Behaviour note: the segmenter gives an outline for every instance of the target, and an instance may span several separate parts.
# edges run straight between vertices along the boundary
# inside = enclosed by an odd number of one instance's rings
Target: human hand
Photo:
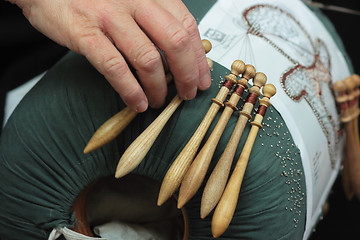
[[[205,90],[210,86],[210,75],[204,52],[199,35],[196,22],[183,3],[179,0],[78,0],[74,1],[68,0],[10,0],[23,9],[23,13],[34,27],[51,39],[64,46],[85,56],[89,61],[109,82],[129,107],[139,112],[145,111],[149,105],[156,108],[164,104],[167,92],[164,69],[160,54],[155,46],[158,46],[165,54],[170,70],[173,75],[179,97],[188,100],[194,98],[198,89]],[[121,51],[128,61],[135,69],[141,83],[142,88],[131,72],[127,64],[117,48]]]

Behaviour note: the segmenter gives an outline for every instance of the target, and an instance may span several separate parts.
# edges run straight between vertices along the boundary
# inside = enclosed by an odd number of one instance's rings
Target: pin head
[[[205,52],[206,53],[210,52],[211,48],[212,50],[212,45],[210,41],[206,39],[203,39],[202,42],[203,47]]]
[[[264,97],[270,98],[273,97],[276,93],[276,87],[272,84],[266,84],[263,88],[262,90]]]

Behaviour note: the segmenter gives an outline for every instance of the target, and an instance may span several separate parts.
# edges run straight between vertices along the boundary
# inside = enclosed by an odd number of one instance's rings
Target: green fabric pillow
[[[117,94],[100,74],[81,56],[70,53],[45,75],[43,79],[27,94],[15,111],[4,129],[0,144],[0,227],[0,235],[5,239],[46,239],[52,228],[59,226],[73,227],[75,220],[71,208],[76,198],[83,189],[95,181],[105,176],[113,175],[120,156],[136,137],[154,120],[161,110],[149,110],[145,113],[139,114],[116,140],[88,155],[82,153],[87,142],[98,127],[125,106]],[[250,158],[233,221],[220,239],[250,238],[255,239],[279,239],[283,238],[300,239],[304,230],[306,207],[306,188],[300,156],[287,128],[280,115],[274,108],[270,107],[264,120],[264,127],[259,133]],[[187,142],[204,116],[219,88],[218,84],[229,71],[215,63],[212,73],[213,84],[209,90],[199,93],[196,99],[184,102],[174,114],[159,136],[145,159],[133,172],[161,182],[172,162]],[[190,239],[212,239],[210,227],[212,214],[202,221],[199,216],[200,201],[202,193],[202,187],[197,194],[185,207],[188,212]],[[233,114],[220,141],[209,171],[214,167],[231,135],[237,119],[237,114]],[[250,128],[249,124],[244,132],[235,157],[238,159]],[[221,110],[205,137],[207,139],[221,113]],[[174,86],[170,86],[169,101],[175,93]]]

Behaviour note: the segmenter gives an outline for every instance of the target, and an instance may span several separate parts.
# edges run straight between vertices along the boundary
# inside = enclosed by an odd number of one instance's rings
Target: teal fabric
[[[133,122],[115,141],[88,155],[82,153],[84,147],[96,129],[104,122],[125,106],[118,95],[105,80],[82,56],[70,53],[53,68],[44,77],[24,98],[11,117],[3,132],[0,145],[0,235],[5,239],[46,239],[52,228],[58,226],[73,226],[75,220],[71,208],[75,199],[84,188],[101,177],[113,175],[120,156],[136,137],[154,120],[161,110],[151,110],[137,116]],[[285,124],[276,110],[270,107],[264,120],[264,128],[260,131],[252,152],[234,218],[229,228],[220,239],[262,239],[301,238],[304,230],[306,207],[305,182],[300,157]],[[184,102],[169,121],[144,160],[133,172],[161,181],[170,165],[194,132],[211,104],[210,99],[216,95],[221,78],[230,72],[216,63],[212,72],[213,83],[210,89],[199,93],[195,100]],[[186,206],[190,228],[190,239],[212,239],[210,230],[211,216],[202,221],[199,216],[199,211],[202,188]],[[238,116],[234,113],[221,139],[210,168],[214,167],[231,134]],[[249,131],[249,124],[244,132],[236,154],[238,158]],[[176,94],[174,87],[170,86],[169,100]],[[210,133],[221,113],[220,112],[211,127]]]

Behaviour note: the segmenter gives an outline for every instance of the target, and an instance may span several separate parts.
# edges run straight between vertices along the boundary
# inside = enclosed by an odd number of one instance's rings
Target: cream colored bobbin
[[[113,116],[100,126],[91,138],[88,143],[84,149],[84,154],[87,154],[100,148],[115,139],[132,121],[136,117],[138,113],[126,106],[125,108]],[[167,83],[171,83],[173,77],[171,73],[166,74],[166,79]]]
[[[118,178],[122,177],[126,175],[136,168],[141,162],[144,158],[148,152],[163,128],[172,115],[183,100],[177,95],[173,99],[169,104],[157,118],[141,133],[126,150],[120,159],[116,170],[115,177]]]
[[[239,159],[220,200],[215,210],[212,220],[212,233],[214,238],[216,238],[223,234],[229,225],[233,216],[237,203],[243,178],[252,148],[256,138],[259,129],[258,125],[261,124],[263,117],[259,112],[260,108],[257,113],[253,122],[257,124],[253,124],[251,128],[248,136]],[[263,91],[264,97],[260,100],[260,104],[267,108],[270,104],[269,100],[276,92],[276,88],[272,84],[268,84],[264,86]]]
[[[103,146],[113,140],[130,124],[133,119],[137,116],[138,112],[132,110],[128,107],[125,108],[105,122],[94,134],[84,149],[84,154],[87,154]],[[212,46],[211,42],[203,38],[202,42],[205,53],[207,53],[211,50]],[[165,77],[167,83],[169,84],[173,79],[172,73],[167,73]],[[209,64],[209,69],[212,69],[213,63],[211,59],[207,58],[208,66]]]
[[[348,97],[346,93],[347,87],[344,81],[338,81],[333,84],[333,89],[336,94],[336,101],[338,104],[340,108],[341,114],[341,122],[345,122],[346,119],[348,114]],[[350,158],[349,153],[348,154],[349,149],[346,143],[345,150],[343,160],[343,165],[341,177],[342,177],[342,184],[346,198],[349,200],[353,198],[354,194],[354,192],[352,184],[351,185],[350,169],[349,162],[350,164],[349,156]],[[347,135],[347,139],[349,137],[348,133]]]
[[[219,91],[215,99],[211,105],[209,109],[204,118],[186,145],[175,160],[167,172],[163,180],[160,190],[157,204],[160,206],[168,199],[171,197],[178,188],[183,178],[195,156],[200,144],[217,113],[225,100],[233,84],[232,82],[225,82]],[[235,60],[231,66],[231,73],[230,75],[237,76],[245,71],[245,64],[240,60]]]
[[[251,101],[247,101],[244,105],[242,110],[239,115],[237,123],[230,139],[225,149],[208,180],[203,193],[201,203],[201,207],[200,214],[201,218],[204,218],[213,210],[220,199],[226,185],[230,171],[231,165],[238,145],[243,131],[248,121],[251,117],[251,112],[253,108],[253,104]],[[267,80],[266,75],[260,72],[255,74],[254,81],[254,86],[248,90],[249,92],[255,94],[258,98],[260,95],[259,89],[264,86]]]
[[[218,143],[225,128],[234,110],[232,106],[236,106],[240,98],[243,91],[247,86],[247,81],[255,76],[256,72],[255,68],[251,65],[246,65],[245,71],[242,75],[242,79],[247,79],[243,81],[238,81],[241,83],[234,92],[231,96],[221,116],[209,138],[194,160],[181,183],[178,200],[178,208],[182,208],[196,193],[200,187],[204,179],[209,166]]]
[[[139,165],[146,155],[150,149],[163,128],[172,115],[178,107],[183,101],[177,94],[169,104],[157,118],[142,132],[126,150],[120,159],[115,173],[115,177],[118,178],[122,177],[129,173]],[[211,51],[211,43],[210,48],[206,41],[203,41],[205,52]]]

